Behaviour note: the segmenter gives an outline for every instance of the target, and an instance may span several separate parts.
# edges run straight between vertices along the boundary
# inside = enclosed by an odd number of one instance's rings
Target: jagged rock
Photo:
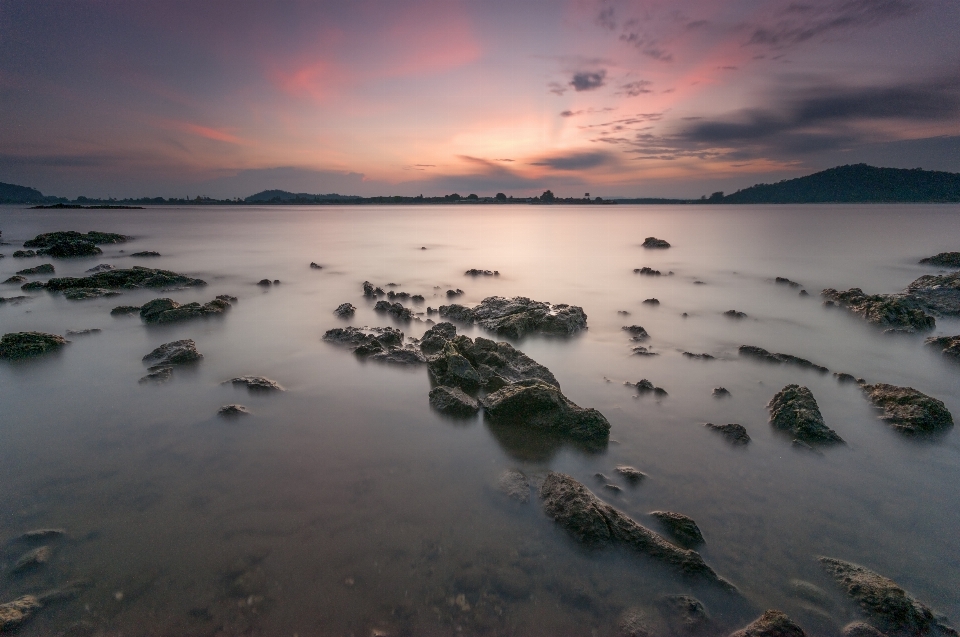
[[[452,324],[448,322],[442,322],[436,324],[425,332],[420,342],[421,351],[428,356],[435,354],[443,349],[446,343],[456,337],[456,327]]]
[[[140,308],[140,317],[144,322],[149,323],[162,324],[222,314],[225,310],[231,307],[230,303],[219,298],[202,305],[196,302],[182,305],[168,298],[160,298],[148,302]]]
[[[51,246],[62,241],[83,241],[95,244],[115,244],[125,242],[131,238],[120,234],[91,231],[85,234],[73,231],[59,231],[38,235],[33,239],[24,242],[24,247],[33,248],[43,248]]]
[[[723,387],[715,387],[712,392],[712,396],[716,398],[726,398],[731,396],[730,391]]]
[[[637,268],[633,270],[634,273],[649,276],[661,276],[661,272],[652,268],[646,266],[641,268]]]
[[[497,485],[498,490],[518,502],[525,503],[529,501],[531,485],[526,475],[517,470],[512,469],[503,471],[498,480]]]
[[[942,267],[956,268],[960,268],[960,252],[943,252],[934,256],[922,259],[918,263]]]
[[[657,599],[656,604],[667,623],[672,633],[679,636],[694,635],[701,635],[709,629],[711,624],[711,619],[702,602],[692,596],[679,594],[663,596]]]
[[[732,633],[729,637],[805,637],[804,631],[785,614],[777,610],[768,610],[756,620],[744,628]]]
[[[631,340],[638,341],[647,339],[649,336],[648,332],[642,326],[636,325],[629,326],[623,326],[621,329],[628,332],[632,336]]]
[[[11,573],[15,574],[36,568],[49,562],[52,555],[52,549],[48,546],[41,546],[26,553],[19,558],[11,569]]]
[[[859,383],[866,382],[862,380],[864,379],[859,379],[852,375],[848,373],[835,372],[833,375],[836,380],[840,383]]]
[[[150,383],[155,383],[159,384],[167,382],[172,379],[173,368],[168,366],[166,367],[155,367],[148,374],[140,378],[138,382],[141,384]]]
[[[741,345],[738,350],[739,355],[777,364],[791,364],[825,373],[829,372],[828,368],[815,364],[808,360],[791,355],[779,353],[772,353],[762,348],[748,345]]]
[[[215,299],[223,301],[230,303],[235,303],[238,301],[237,297],[230,295],[226,294],[216,295]]]
[[[66,530],[61,528],[40,528],[22,533],[19,539],[27,541],[32,541],[56,538],[66,535]]]
[[[63,292],[64,297],[69,300],[82,300],[120,295],[121,293],[114,290],[110,290],[103,288],[71,288]]]
[[[153,367],[193,363],[203,358],[203,355],[197,351],[195,342],[190,339],[184,339],[161,345],[143,357],[144,362],[151,363]]]
[[[98,272],[86,277],[70,277],[52,278],[46,284],[46,288],[53,291],[59,291],[75,288],[93,288],[120,289],[174,287],[189,287],[206,285],[205,281],[188,277],[171,271],[135,266],[129,269],[115,269]]]
[[[312,269],[322,269],[323,266],[320,265],[315,262],[311,262],[309,267]]]
[[[926,314],[924,305],[912,296],[900,294],[865,295],[860,288],[852,288],[846,291],[838,291],[834,289],[824,289],[820,294],[830,301],[851,311],[872,323],[906,331],[926,330],[935,327],[935,318]]]
[[[37,253],[33,250],[17,250],[11,255],[15,258],[29,258],[37,256]]]
[[[440,316],[464,323],[474,323],[485,329],[510,337],[519,339],[528,334],[537,333],[558,336],[568,336],[586,328],[587,317],[582,308],[563,304],[554,305],[544,302],[534,301],[525,297],[516,297],[509,299],[502,297],[488,297],[472,310],[461,305],[448,305],[439,307]]]
[[[374,310],[378,312],[384,312],[389,314],[400,320],[411,320],[413,317],[413,312],[399,303],[392,303],[392,304],[385,300],[379,300],[375,305]]]
[[[901,636],[920,636],[924,635],[956,637],[958,633],[931,609],[913,597],[893,581],[859,565],[830,557],[819,557],[818,561],[845,591],[880,628],[885,634]]]
[[[217,412],[220,417],[229,418],[233,418],[245,415],[249,415],[250,411],[243,405],[239,404],[229,404],[227,405],[223,405]]]
[[[326,341],[350,347],[357,356],[380,362],[402,364],[421,364],[426,362],[425,357],[418,351],[412,348],[403,347],[404,334],[395,328],[357,328],[352,326],[344,328],[335,328],[326,332],[322,338]]]
[[[565,397],[557,387],[538,379],[518,381],[488,395],[481,400],[487,417],[493,423],[532,428],[583,441],[604,442],[609,438],[610,424],[600,412],[591,408],[581,408]]]
[[[335,315],[341,318],[347,318],[353,316],[355,312],[356,308],[352,304],[348,303],[343,303],[338,306],[334,311]]]
[[[647,237],[643,242],[642,246],[646,248],[667,248],[671,247],[671,244],[664,240],[653,237]]]
[[[873,404],[884,411],[881,418],[902,433],[912,434],[930,433],[953,427],[952,415],[942,401],[931,397],[913,388],[879,383],[871,385],[865,384],[861,386]]]
[[[843,443],[842,439],[836,432],[825,425],[817,403],[812,393],[807,387],[792,384],[786,386],[771,399],[767,406],[771,414],[770,422],[776,428],[788,431],[794,435],[796,439],[806,443],[823,444]]]
[[[886,635],[873,626],[861,621],[855,621],[844,626],[841,632],[841,637],[886,637]]]
[[[642,301],[643,304],[654,305],[659,305],[660,301],[656,298],[650,298]]]
[[[924,341],[926,345],[933,346],[941,350],[943,355],[955,358],[960,358],[960,335],[955,336],[929,337]]]
[[[272,285],[272,284],[271,280],[267,279],[262,279],[256,283],[258,284],[256,285],[263,287],[268,287]]]
[[[694,353],[685,351],[681,354],[688,358],[699,360],[714,360],[716,357],[707,353]]]
[[[639,552],[670,565],[685,575],[719,585],[728,590],[735,590],[733,586],[721,578],[707,565],[696,551],[680,548],[668,542],[662,537],[631,519],[623,513],[600,500],[583,485],[564,473],[549,472],[540,490],[540,496],[543,500],[545,512],[582,544],[592,547],[599,547],[614,543],[621,543]]]
[[[19,359],[38,356],[57,349],[69,342],[61,336],[32,331],[5,334],[0,340],[0,359]]]
[[[422,350],[433,354],[428,362],[428,369],[431,379],[439,385],[455,386],[470,391],[482,386],[489,391],[495,391],[511,383],[532,379],[537,379],[559,387],[559,383],[549,370],[506,342],[496,342],[480,337],[474,340],[462,335],[454,337],[455,327],[448,323],[439,323],[426,332],[420,344]]]
[[[3,283],[8,284],[21,284],[27,281],[25,276],[18,275],[14,275],[3,281]]]
[[[498,276],[500,272],[496,271],[475,269],[470,269],[465,272],[465,276]]]
[[[731,443],[735,445],[745,445],[750,442],[750,438],[746,430],[742,425],[734,423],[728,424],[718,425],[711,423],[705,423],[705,427],[720,433]]]
[[[429,393],[429,401],[431,406],[438,411],[449,415],[462,417],[474,415],[479,411],[479,405],[476,399],[472,398],[457,387],[438,386],[432,389]]]
[[[920,302],[928,308],[945,315],[960,315],[960,271],[949,274],[941,275],[925,275],[912,282],[903,292]]]
[[[465,293],[464,292],[463,290],[458,288],[457,290],[449,289],[447,290],[446,295],[449,298],[458,297],[456,296],[461,296]]]
[[[141,306],[117,306],[111,310],[111,315],[121,315],[138,314],[141,310]]]
[[[0,632],[4,632],[12,630],[16,628],[32,616],[35,612],[41,608],[41,604],[35,595],[26,595],[9,602],[0,604]]]
[[[734,310],[730,309],[732,310],[725,311],[723,314],[729,318],[740,319],[746,318],[747,314],[743,312]]]
[[[619,474],[631,484],[637,484],[646,478],[646,474],[631,466],[622,465],[616,467],[615,471]]]
[[[667,396],[669,394],[662,388],[654,386],[652,382],[646,379],[642,379],[633,385],[633,386],[639,394],[653,393],[659,397]]]
[[[115,266],[108,264],[99,264],[85,271],[91,273],[99,273],[114,270]]]
[[[367,356],[367,360],[378,362],[405,365],[417,365],[427,363],[426,359],[422,353],[411,347],[396,347],[373,353]]]
[[[363,289],[363,295],[366,297],[372,297],[381,296],[385,294],[384,290],[379,287],[375,287],[368,281],[364,281],[362,285]]]
[[[786,285],[792,288],[800,287],[800,284],[789,279],[784,277],[775,277],[775,283],[782,285]]]
[[[667,531],[669,535],[679,542],[681,546],[689,547],[703,544],[704,540],[701,532],[694,520],[682,514],[666,511],[654,511],[649,514],[658,520]]]
[[[224,383],[229,383],[235,386],[244,386],[252,393],[261,392],[286,391],[277,382],[263,377],[251,376],[236,377]]]
[[[55,273],[55,267],[51,264],[42,264],[34,267],[23,269],[17,272],[18,275],[36,275],[51,274]]]

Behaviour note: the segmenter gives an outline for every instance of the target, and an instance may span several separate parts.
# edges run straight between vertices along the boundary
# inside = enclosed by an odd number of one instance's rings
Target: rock
[[[8,284],[21,284],[27,281],[26,277],[19,275],[14,275],[3,281],[3,283]]]
[[[685,357],[700,360],[715,360],[716,357],[707,353],[693,353],[685,351],[681,354]]]
[[[622,488],[617,485],[613,484],[604,484],[603,488],[614,493],[618,493],[622,492]]]
[[[647,619],[645,613],[639,609],[628,609],[621,617],[617,626],[617,633],[618,637],[650,637],[651,633],[647,623]]]
[[[734,423],[728,424],[718,425],[711,423],[705,423],[705,427],[720,433],[731,443],[735,445],[745,445],[750,442],[750,438],[746,430],[742,425]]]
[[[374,310],[378,312],[384,312],[389,314],[400,320],[412,320],[413,316],[413,312],[399,303],[390,303],[384,300],[379,300],[375,305]]]
[[[172,379],[173,367],[154,367],[150,373],[140,378],[138,382],[141,384],[150,383],[155,383],[159,384],[167,382]]]
[[[498,270],[497,272],[489,270],[471,269],[465,272],[465,276],[490,276],[499,275]]]
[[[55,273],[55,267],[51,264],[42,264],[34,267],[21,270],[16,273],[19,275],[34,275],[51,274]]]
[[[25,532],[18,538],[25,541],[33,541],[47,539],[58,538],[66,535],[66,530],[59,528],[41,528]]]
[[[905,294],[918,301],[927,308],[945,315],[960,315],[960,271],[949,274],[941,275],[925,275],[915,280],[904,290]]]
[[[41,248],[48,247],[56,243],[64,241],[84,241],[95,244],[114,244],[126,242],[130,237],[119,234],[93,231],[83,234],[73,231],[59,231],[37,235],[34,239],[24,242],[24,246],[30,248],[40,247]]]
[[[833,375],[836,380],[841,383],[858,383],[859,379],[848,373],[835,372]]]
[[[219,416],[226,418],[234,418],[250,414],[250,412],[244,405],[238,404],[230,404],[224,405],[217,412]]]
[[[671,244],[664,240],[653,237],[648,237],[643,241],[642,247],[649,248],[667,248],[671,247]]]
[[[653,269],[649,267],[643,267],[641,268],[637,268],[632,271],[636,274],[651,276],[661,276],[661,271]]]
[[[771,414],[770,422],[775,428],[788,431],[797,439],[804,442],[814,444],[830,444],[843,443],[842,439],[836,432],[825,425],[821,414],[813,394],[807,387],[792,384],[786,386],[771,399],[767,406]]]
[[[314,262],[311,262],[309,267],[312,269],[322,269],[323,266],[320,265]]]
[[[764,349],[759,347],[747,345],[741,345],[738,350],[739,355],[756,359],[771,363],[784,364],[791,364],[825,373],[829,372],[828,368],[815,364],[808,360],[791,355],[779,353],[771,353]]]
[[[513,469],[503,471],[498,480],[497,485],[498,490],[518,502],[525,503],[529,501],[531,485],[526,476],[522,472]]]
[[[477,306],[471,309],[457,304],[439,307],[440,316],[460,322],[476,324],[483,328],[499,334],[518,339],[526,335],[536,333],[555,336],[569,336],[587,327],[587,317],[582,308],[563,304],[551,305],[550,303],[535,301],[525,297],[517,297],[510,299],[502,297],[488,297]]]
[[[591,408],[581,408],[565,397],[558,387],[538,379],[531,379],[517,382],[487,395],[482,400],[486,416],[491,422],[541,430],[584,441],[604,442],[609,438],[610,424],[600,412]]]
[[[800,287],[800,284],[789,279],[784,277],[775,277],[775,283],[781,285],[786,285],[792,288]]]
[[[32,331],[5,334],[0,340],[0,359],[19,359],[38,356],[57,349],[69,342],[61,336]]]
[[[540,496],[543,500],[545,512],[558,524],[567,530],[573,537],[586,546],[595,547],[618,543],[665,563],[687,576],[716,584],[727,590],[736,590],[733,586],[721,578],[707,565],[696,551],[676,547],[657,534],[639,524],[618,510],[601,501],[583,485],[564,473],[549,472],[540,490]]]
[[[646,474],[631,466],[622,465],[616,467],[615,471],[619,474],[631,484],[637,484],[646,478]]]
[[[215,297],[217,300],[224,301],[230,303],[235,303],[238,301],[237,297],[230,295],[226,294],[222,294]]]
[[[831,608],[833,603],[826,591],[811,583],[799,579],[795,579],[790,582],[792,592],[794,597],[807,601],[822,608]]]
[[[89,269],[85,272],[92,273],[99,273],[114,270],[115,266],[109,264],[100,264]]]
[[[15,629],[32,616],[42,606],[35,595],[26,595],[9,602],[0,604],[0,632],[5,632]]]
[[[381,296],[385,294],[385,293],[381,288],[377,287],[376,288],[368,281],[364,281],[362,285],[363,289],[363,295],[366,297],[372,297]]]
[[[111,310],[111,315],[121,315],[138,314],[141,310],[141,306],[117,306]]]
[[[429,393],[429,400],[431,407],[442,413],[454,416],[466,417],[476,414],[479,410],[479,405],[476,399],[472,398],[457,387],[438,386],[432,389]]]
[[[20,296],[8,297],[0,297],[0,304],[5,303],[18,304],[24,301],[30,300],[34,297],[19,295]]]
[[[258,286],[267,287],[271,286],[272,282],[268,279],[262,279],[256,283]]]
[[[850,623],[843,627],[841,634],[842,637],[887,637],[876,628],[862,621],[856,621]]]
[[[143,251],[130,254],[131,257],[159,257],[162,255],[158,252],[154,251]]]
[[[628,311],[622,310],[618,310],[617,313],[619,315],[628,316],[632,314]]]
[[[953,427],[952,415],[942,401],[931,397],[911,387],[902,387],[879,383],[871,385],[865,384],[861,386],[870,401],[884,412],[881,418],[902,433],[909,434],[931,433]]]
[[[98,328],[88,328],[90,329],[72,330],[68,330],[65,332],[66,336],[78,336],[89,335],[102,332],[102,330]]]
[[[244,376],[231,379],[223,384],[230,383],[236,386],[245,386],[251,394],[260,392],[267,393],[275,391],[286,391],[277,382],[263,377],[251,376]]]
[[[803,289],[799,292],[799,296],[804,297],[809,296],[809,293],[804,289]]]
[[[927,345],[933,346],[939,349],[943,355],[960,359],[960,335],[956,336],[930,337],[923,342]]]
[[[934,256],[922,259],[918,262],[921,264],[953,268],[960,268],[960,252],[943,252]]]
[[[480,337],[473,340],[463,335],[446,337],[455,333],[455,329],[450,323],[439,323],[426,332],[420,344],[421,349],[433,354],[428,362],[428,373],[435,384],[457,387],[470,391],[482,387],[490,391],[496,391],[509,384],[534,379],[559,387],[559,383],[549,370],[506,342],[496,342]]]
[[[649,514],[658,520],[662,526],[666,529],[669,535],[679,542],[681,546],[690,547],[703,544],[704,540],[700,530],[694,520],[682,514],[666,511],[654,511]]]
[[[915,298],[907,295],[866,295],[858,287],[842,292],[832,289],[824,289],[820,295],[839,306],[844,307],[871,323],[906,331],[916,331],[935,328],[935,318],[926,314],[924,305]]]
[[[446,295],[449,298],[460,296],[464,294],[464,291],[458,288],[457,290],[449,289],[447,290]]]
[[[785,614],[777,610],[768,610],[756,620],[744,628],[731,634],[730,637],[805,637],[804,631]]]
[[[650,298],[642,301],[642,303],[650,305],[659,305],[660,303],[658,299],[654,298]]]
[[[34,282],[29,282],[21,286],[21,290],[28,291],[43,289],[46,287],[46,284],[40,281],[32,281]]]
[[[155,366],[165,366],[192,363],[198,361],[204,357],[197,351],[195,342],[190,339],[184,339],[163,344],[144,356],[142,360]]]
[[[52,556],[52,549],[48,546],[42,546],[29,551],[21,556],[16,562],[11,570],[12,575],[26,571],[47,564]]]
[[[396,299],[400,299],[407,300],[412,296],[406,292],[396,292],[391,290],[387,295],[388,299],[392,300]]]
[[[139,313],[142,320],[147,323],[162,324],[222,314],[225,310],[231,307],[230,303],[221,299],[217,299],[202,305],[196,302],[182,305],[168,298],[159,298],[148,302],[142,306]]]
[[[818,561],[845,591],[878,626],[885,633],[892,635],[939,635],[956,637],[957,631],[947,625],[944,620],[928,607],[913,597],[893,581],[859,565],[830,557],[819,557]]]
[[[350,347],[357,356],[380,362],[400,364],[421,364],[426,362],[425,358],[418,350],[403,347],[404,334],[395,328],[357,328],[352,326],[345,328],[337,328],[327,331],[322,338],[326,341]]]
[[[15,258],[28,258],[37,256],[36,252],[32,250],[17,250],[11,255]]]
[[[646,379],[643,379],[633,385],[633,386],[639,394],[653,393],[659,397],[667,396],[667,391],[659,387],[655,387],[652,382]]]
[[[53,291],[59,291],[75,288],[94,288],[119,289],[205,286],[206,282],[200,279],[191,278],[171,271],[136,266],[129,269],[113,269],[96,273],[86,277],[70,277],[52,278],[46,284],[46,288]]]
[[[747,317],[746,313],[734,310],[731,309],[723,313],[725,317],[737,319],[742,319]]]
[[[704,605],[697,599],[688,595],[666,595],[657,599],[656,604],[673,634],[681,636],[692,635],[701,635],[709,630],[711,623],[711,619]]]
[[[722,387],[715,387],[712,392],[713,397],[718,398],[724,398],[731,397],[731,393],[726,388]]]
[[[336,308],[333,313],[337,316],[341,318],[348,318],[353,316],[356,310],[355,306],[349,303],[343,303]]]
[[[623,326],[622,330],[626,331],[632,336],[631,340],[637,341],[644,340],[649,338],[649,334],[642,326],[636,325],[629,326]]]
[[[114,296],[120,295],[120,292],[103,288],[74,288],[63,291],[64,297],[69,300],[84,300],[92,298],[96,298]]]
[[[417,303],[422,303],[426,300],[425,299],[423,295],[415,294],[410,297],[410,298],[412,302]]]
[[[633,355],[644,356],[655,356],[659,355],[658,353],[649,351],[648,347],[640,346],[635,346],[632,350]]]

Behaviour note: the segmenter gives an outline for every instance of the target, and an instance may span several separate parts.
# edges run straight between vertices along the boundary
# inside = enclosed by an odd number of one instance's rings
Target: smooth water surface
[[[830,635],[859,615],[814,561],[819,554],[857,562],[893,579],[934,609],[960,622],[960,504],[960,445],[956,429],[931,439],[907,439],[882,422],[856,386],[798,367],[765,365],[736,355],[742,343],[790,354],[869,380],[911,386],[942,400],[960,418],[960,368],[921,343],[925,335],[889,335],[845,311],[821,305],[822,287],[894,293],[933,269],[916,264],[921,257],[960,248],[960,206],[769,206],[765,207],[515,206],[373,207],[192,207],[121,211],[0,209],[0,280],[25,267],[52,261],[59,275],[78,275],[98,263],[159,267],[206,279],[208,287],[165,292],[132,289],[116,297],[74,302],[43,291],[22,304],[0,304],[0,332],[100,329],[41,359],[0,363],[0,538],[40,527],[65,527],[49,564],[24,575],[6,574],[27,546],[13,541],[3,549],[0,602],[81,580],[85,587],[75,599],[49,604],[18,634],[197,635],[614,635],[624,609],[642,608],[656,634],[668,633],[656,603],[661,594],[691,593],[703,601],[723,635],[771,608],[783,609],[812,635]],[[553,371],[569,399],[603,412],[613,425],[609,447],[593,453],[533,436],[508,436],[477,420],[450,421],[429,409],[427,369],[368,364],[320,338],[332,326],[394,325],[419,338],[428,318],[399,326],[360,294],[363,280],[426,297],[418,312],[447,303],[446,289],[463,288],[465,305],[495,294],[579,305],[587,312],[589,330],[571,339],[528,338],[512,344]],[[615,550],[585,551],[545,516],[536,496],[524,506],[496,489],[498,475],[513,467],[540,478],[550,469],[568,473],[647,527],[660,530],[649,511],[672,510],[695,518],[707,542],[699,551],[712,567],[741,590],[742,598],[694,586],[648,558]],[[810,387],[826,420],[848,443],[818,455],[798,450],[768,423],[767,401],[789,382]],[[53,230],[120,232],[136,240],[103,247],[102,257],[70,260],[12,259],[23,240]],[[222,318],[146,327],[137,316],[111,316],[110,308],[167,296],[181,302],[210,300],[222,293],[240,299]],[[140,383],[144,355],[163,342],[193,338],[204,359],[161,385]],[[222,382],[246,374],[272,377],[286,392],[255,396]],[[794,578],[825,588],[832,610],[827,614],[793,595]],[[753,442],[734,448],[704,423],[742,423]],[[635,357],[623,325],[645,326],[654,357]],[[668,391],[665,398],[641,396],[624,384],[645,378]],[[216,417],[220,405],[242,402],[253,414],[234,421]],[[649,475],[630,487],[613,470],[625,463]],[[331,311],[345,301],[358,306],[354,319],[342,322]],[[960,321],[939,318],[935,334],[960,334]],[[639,247],[647,235],[669,240],[668,251]],[[772,281],[778,275],[800,282],[811,296]],[[468,268],[497,269],[499,277],[466,277]],[[682,351],[713,354],[712,362],[685,358]],[[126,255],[154,249],[164,256],[147,260]],[[645,265],[662,271],[660,278],[632,273]],[[605,491],[599,472],[624,490]],[[22,294],[14,285],[2,285],[0,297]],[[728,400],[711,397],[718,385],[732,392]],[[721,314],[733,308],[748,315],[737,321]],[[263,277],[282,281],[266,289],[255,285]],[[461,334],[492,336],[460,325]]]

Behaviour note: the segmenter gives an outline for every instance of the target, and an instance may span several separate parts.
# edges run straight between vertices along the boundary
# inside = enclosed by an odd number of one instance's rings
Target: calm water
[[[724,634],[772,607],[785,611],[812,634],[829,635],[858,615],[814,562],[822,554],[858,562],[892,578],[927,604],[960,622],[960,505],[960,440],[955,429],[933,440],[908,440],[884,424],[856,388],[815,372],[739,359],[738,345],[757,345],[879,382],[913,386],[942,400],[960,418],[960,368],[922,345],[923,336],[889,335],[842,311],[821,306],[819,289],[859,287],[870,293],[895,292],[931,269],[915,264],[923,256],[960,248],[960,206],[637,207],[168,208],[127,211],[38,211],[1,207],[0,279],[47,260],[10,258],[23,241],[50,230],[98,230],[133,235],[136,241],[104,248],[99,258],[54,261],[58,275],[78,275],[98,263],[160,267],[206,279],[208,287],[165,294],[184,303],[230,293],[240,299],[224,317],[155,328],[108,312],[118,304],[139,305],[159,294],[139,289],[117,297],[74,302],[44,292],[19,305],[0,305],[0,332],[101,329],[42,359],[0,365],[0,538],[11,538],[37,526],[67,528],[48,565],[24,576],[0,575],[0,602],[79,579],[88,584],[76,599],[48,606],[20,630],[21,635],[52,635],[70,628],[92,634],[435,635],[612,635],[625,608],[643,607],[656,634],[668,632],[654,602],[662,594],[690,593],[702,600]],[[366,364],[320,338],[328,328],[345,325],[396,325],[360,295],[363,280],[428,297],[419,311],[446,303],[445,289],[462,287],[466,305],[497,294],[581,305],[590,329],[572,340],[527,339],[513,344],[551,369],[572,401],[602,410],[613,426],[609,448],[600,453],[499,436],[481,420],[453,422],[430,411],[426,370]],[[704,559],[744,593],[741,599],[697,588],[646,558],[616,551],[584,552],[545,516],[536,500],[521,506],[496,491],[497,477],[511,467],[535,476],[552,469],[569,473],[636,520],[657,529],[647,512],[661,508],[692,516],[704,533]],[[818,455],[796,451],[768,425],[765,403],[788,382],[810,386],[828,423],[849,443]],[[142,356],[163,342],[193,338],[205,359],[163,385],[141,385]],[[649,474],[644,483],[611,495],[593,476],[630,464]],[[287,388],[283,394],[255,396],[221,382],[243,374],[268,376]],[[792,595],[793,578],[821,585],[832,598],[829,617]],[[707,422],[744,424],[753,442],[737,449],[701,426]],[[644,325],[657,357],[633,357],[624,324]],[[622,383],[645,378],[669,391],[669,397],[638,397]],[[215,417],[221,404],[245,403],[254,415],[231,422]],[[11,542],[1,552],[5,574],[26,547]],[[342,322],[331,311],[345,301],[358,306],[354,320]],[[675,245],[655,252],[639,246],[651,234]],[[960,321],[941,319],[934,334],[960,334]],[[777,275],[799,281],[812,295],[772,283]],[[500,277],[465,278],[467,268],[498,269]],[[674,275],[648,278],[631,271],[646,265]],[[147,261],[124,254],[156,249],[164,257]],[[400,328],[418,337],[429,325],[415,321]],[[689,360],[684,351],[713,353],[715,361]],[[730,308],[748,313],[740,322],[721,315]],[[283,281],[267,290],[254,285],[262,277]],[[710,395],[721,384],[733,394],[725,401]]]

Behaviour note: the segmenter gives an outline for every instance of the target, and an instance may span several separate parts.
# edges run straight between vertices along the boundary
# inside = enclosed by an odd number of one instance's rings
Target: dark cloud
[[[567,88],[563,85],[557,82],[550,82],[548,85],[549,92],[559,96],[562,96],[566,92]]]
[[[919,0],[846,0],[839,2],[820,2],[792,3],[778,13],[771,24],[756,26],[746,44],[778,48],[796,45],[818,37],[872,26],[913,15],[921,9]]]
[[[606,71],[602,69],[595,71],[584,71],[575,73],[572,79],[569,83],[577,92],[595,90],[605,85]]]
[[[620,93],[625,94],[628,96],[633,97],[652,92],[648,87],[652,85],[652,81],[642,80],[631,82],[625,84],[620,87],[621,89]]]
[[[544,166],[558,170],[571,171],[590,169],[610,164],[615,162],[615,158],[612,154],[602,151],[578,151],[575,152],[547,157],[531,163],[531,165]]]

